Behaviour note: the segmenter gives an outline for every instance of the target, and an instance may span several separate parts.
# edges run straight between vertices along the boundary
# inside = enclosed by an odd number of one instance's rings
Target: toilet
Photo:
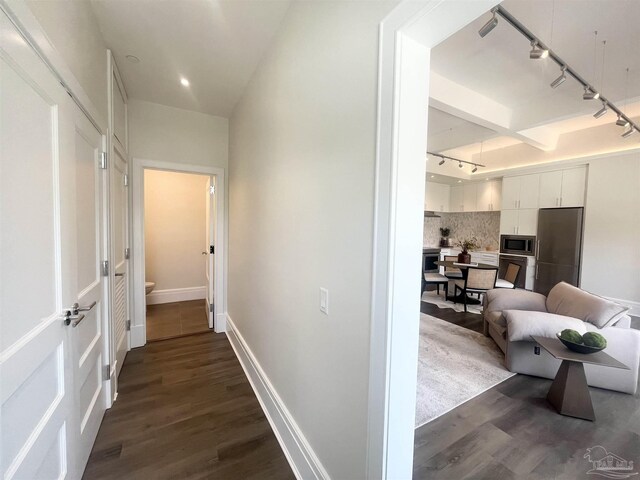
[[[145,282],[145,295],[147,295],[152,292],[155,287],[155,282]]]

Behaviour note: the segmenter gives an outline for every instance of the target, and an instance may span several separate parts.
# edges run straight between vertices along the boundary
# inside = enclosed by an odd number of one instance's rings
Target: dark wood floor
[[[594,477],[586,473],[592,466],[584,457],[587,448],[598,445],[640,466],[640,392],[634,396],[590,387],[597,420],[592,422],[561,416],[546,402],[546,395],[552,380],[521,375],[517,375],[416,430],[414,457],[414,479],[485,479],[490,480],[523,479],[576,479]],[[477,322],[482,320],[479,315],[460,313],[422,303],[421,310],[426,313],[479,332]]]
[[[199,333],[209,331],[207,314],[208,315],[206,300],[196,300],[168,303],[147,306],[146,325],[147,341],[152,341],[161,340]]]
[[[211,332],[152,343],[128,353],[119,381],[118,400],[106,413],[84,474],[85,480],[112,479],[122,480],[199,479],[291,479],[295,478],[245,375],[225,335]]]

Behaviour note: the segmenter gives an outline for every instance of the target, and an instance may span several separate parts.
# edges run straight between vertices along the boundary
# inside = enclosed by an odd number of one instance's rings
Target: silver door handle
[[[207,255],[209,253],[204,251],[200,253],[203,255]]]
[[[72,306],[71,311],[73,315],[78,315],[79,312],[84,311],[84,312],[89,311],[97,304],[96,300],[89,305],[80,307],[78,303],[74,303]]]
[[[64,322],[66,326],[70,325],[70,323],[72,327],[76,327],[85,317],[85,315],[81,314],[77,315],[79,314],[72,315],[72,312],[69,310],[67,310],[64,316]]]
[[[115,273],[114,275],[117,277],[122,277],[126,274],[123,272],[119,273]]]

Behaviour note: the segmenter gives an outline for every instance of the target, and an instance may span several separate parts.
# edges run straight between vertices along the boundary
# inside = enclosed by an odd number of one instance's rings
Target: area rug
[[[464,312],[464,305],[460,303],[456,303],[446,300],[444,291],[441,287],[441,293],[438,295],[436,291],[425,291],[422,296],[422,301],[436,305],[440,308],[447,308],[452,309],[458,312]],[[482,304],[477,305],[468,305],[468,313],[478,314],[482,314]],[[453,291],[453,287],[451,287],[451,292]]]
[[[503,366],[504,356],[493,340],[481,334],[425,314],[421,314],[420,328],[416,417],[416,428],[436,418],[514,375]]]

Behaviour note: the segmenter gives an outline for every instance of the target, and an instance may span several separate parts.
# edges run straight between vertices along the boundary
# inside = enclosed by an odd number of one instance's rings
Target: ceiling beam
[[[559,136],[549,128],[543,126],[521,130],[514,130],[512,124],[513,111],[504,105],[469,88],[452,81],[432,70],[430,82],[430,106],[470,122],[492,130],[499,134],[512,137],[541,150],[548,151],[555,149]]]

